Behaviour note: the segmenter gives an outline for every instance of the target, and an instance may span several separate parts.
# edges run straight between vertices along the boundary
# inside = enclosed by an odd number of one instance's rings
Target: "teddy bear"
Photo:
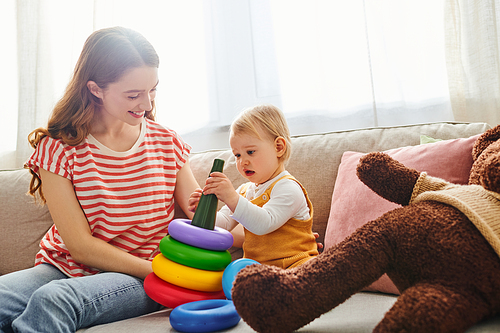
[[[362,158],[357,167],[357,177],[379,196],[402,205],[365,224],[339,244],[326,250],[317,257],[296,268],[286,270],[266,265],[252,265],[241,270],[236,277],[232,291],[233,302],[242,319],[258,332],[291,332],[307,324],[343,302],[387,273],[401,294],[376,327],[373,332],[463,332],[475,323],[500,313],[500,125],[483,133],[475,143],[472,151],[473,161],[468,185],[456,185],[407,167],[382,152],[369,153]]]

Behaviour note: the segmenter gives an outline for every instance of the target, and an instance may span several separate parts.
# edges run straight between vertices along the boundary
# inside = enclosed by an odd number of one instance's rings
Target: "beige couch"
[[[292,157],[287,168],[307,189],[314,206],[314,230],[320,234],[319,241],[323,242],[329,216],[332,197],[338,170],[342,155],[346,151],[356,151],[360,152],[381,151],[404,146],[419,145],[421,135],[442,139],[450,139],[471,136],[485,131],[489,126],[483,123],[466,124],[460,123],[435,123],[430,124],[345,131],[294,137]],[[31,197],[26,195],[30,177],[27,170],[0,171],[0,274],[5,274],[9,272],[32,266],[34,256],[38,248],[38,242],[52,223],[50,216],[46,208],[35,205]],[[356,294],[343,304],[317,319],[299,331],[304,332],[370,332],[395,301],[397,296],[383,293],[361,292]],[[168,319],[170,308],[152,314],[109,324],[96,326],[81,330],[87,333],[96,332],[173,332]],[[219,150],[192,154],[190,158],[193,171],[199,183],[203,183],[208,174],[214,158],[221,158],[226,161],[225,172],[237,187],[245,180],[236,171],[234,158],[229,150]],[[500,316],[474,326],[467,332],[500,332]],[[236,332],[253,332],[244,322],[240,321],[238,325],[227,331]],[[234,255],[239,255],[237,250]]]

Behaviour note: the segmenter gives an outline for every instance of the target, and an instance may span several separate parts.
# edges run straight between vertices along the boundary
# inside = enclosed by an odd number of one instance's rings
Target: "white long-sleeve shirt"
[[[279,181],[272,190],[270,200],[262,207],[252,204],[250,200],[262,195],[271,184],[278,179],[286,175],[291,175],[286,171],[284,171],[277,176],[260,185],[250,184],[246,192],[245,197],[240,196],[234,213],[225,205],[217,214],[216,221],[216,225],[227,230],[232,230],[239,222],[248,230],[257,235],[262,235],[267,234],[276,230],[286,223],[291,217],[300,220],[306,220],[310,218],[310,214],[306,199],[300,185],[296,182],[290,179],[284,179]],[[239,194],[243,185],[236,190]]]

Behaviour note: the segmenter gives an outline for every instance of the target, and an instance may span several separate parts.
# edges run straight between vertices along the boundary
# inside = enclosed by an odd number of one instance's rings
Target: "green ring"
[[[177,263],[187,266],[204,270],[219,271],[224,270],[227,265],[231,262],[231,254],[227,251],[214,251],[191,246],[175,240],[169,234],[160,241],[159,247],[162,254],[167,258]]]

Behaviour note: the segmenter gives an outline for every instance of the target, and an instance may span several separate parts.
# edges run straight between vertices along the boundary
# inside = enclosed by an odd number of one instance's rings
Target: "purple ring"
[[[230,248],[233,243],[233,235],[228,231],[216,226],[214,230],[211,230],[191,225],[191,220],[187,219],[173,219],[168,226],[168,233],[176,240],[185,244],[209,250],[218,251],[224,251]]]

